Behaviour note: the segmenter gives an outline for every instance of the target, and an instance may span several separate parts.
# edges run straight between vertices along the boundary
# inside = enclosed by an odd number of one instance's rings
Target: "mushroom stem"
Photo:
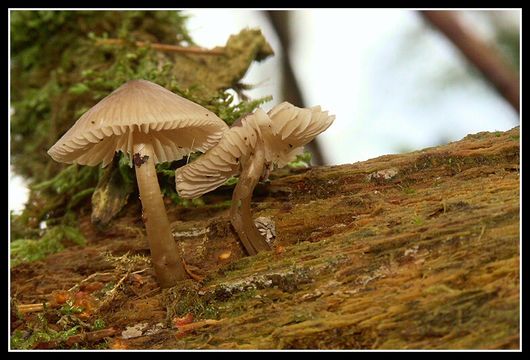
[[[238,182],[233,192],[232,203],[230,212],[231,216],[231,222],[247,252],[250,255],[254,255],[263,250],[270,250],[270,246],[259,232],[254,224],[251,213],[251,200],[253,191],[258,182],[263,170],[265,157],[262,143],[257,145],[253,153],[241,160],[242,170]]]
[[[179,281],[188,278],[171,232],[170,227],[158,182],[155,166],[153,152],[153,146],[147,141],[143,142],[139,142],[134,145],[134,156],[133,158],[142,206],[142,219],[146,228],[154,269],[159,283],[162,288],[174,286]]]

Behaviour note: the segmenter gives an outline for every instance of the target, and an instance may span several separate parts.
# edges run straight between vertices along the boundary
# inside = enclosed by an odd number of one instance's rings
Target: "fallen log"
[[[270,217],[276,224],[276,245],[285,247],[283,252],[266,252],[231,263],[205,279],[200,296],[194,298],[193,308],[214,313],[225,320],[214,328],[196,330],[197,336],[162,341],[156,346],[163,348],[368,349],[519,349],[520,303],[520,198],[519,127],[509,131],[469,135],[460,141],[407,154],[389,155],[350,165],[316,167],[295,175],[277,177],[255,194],[253,215]],[[223,235],[220,224],[229,220],[223,218],[194,223],[195,227],[209,230],[203,247],[226,251],[220,243],[233,241],[233,234]],[[174,290],[167,298],[169,312],[178,311],[183,299],[190,299],[192,292]],[[201,257],[192,251],[198,239],[190,239],[190,243],[182,242],[190,258]],[[211,252],[203,258],[215,258]]]

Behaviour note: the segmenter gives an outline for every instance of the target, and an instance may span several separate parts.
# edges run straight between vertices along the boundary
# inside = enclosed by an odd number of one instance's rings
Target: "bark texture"
[[[313,168],[296,172],[286,170],[273,172],[271,182],[256,186],[251,209],[254,217],[270,217],[276,224],[274,250],[247,257],[230,225],[229,202],[232,188],[221,188],[204,198],[205,205],[187,208],[170,207],[170,217],[174,236],[188,265],[198,267],[207,277],[200,283],[187,280],[170,289],[159,291],[149,289],[154,273],[142,272],[143,286],[125,282],[107,310],[99,314],[110,327],[121,329],[140,323],[166,324],[161,331],[129,339],[114,338],[109,340],[110,347],[134,349],[183,348],[210,349],[517,349],[520,345],[520,202],[519,127],[509,131],[469,135],[460,141],[411,153],[385,156],[354,164]],[[144,237],[133,238],[116,225],[111,241],[94,232],[87,217],[85,230],[91,245],[53,255],[44,261],[12,268],[12,294],[22,303],[35,303],[56,288],[68,288],[94,271],[112,272],[113,266],[101,254],[105,251],[118,255],[126,253],[140,254],[148,248]],[[134,217],[134,209],[129,209],[129,224],[120,224],[122,228],[142,227]],[[90,267],[79,267],[80,251],[90,255]],[[193,319],[197,326],[185,327],[179,318]],[[38,275],[40,280],[29,285],[27,280]]]

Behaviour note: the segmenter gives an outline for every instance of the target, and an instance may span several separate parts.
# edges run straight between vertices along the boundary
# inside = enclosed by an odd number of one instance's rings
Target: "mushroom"
[[[146,228],[153,264],[160,287],[169,287],[175,285],[177,281],[188,278],[172,235],[157,177],[155,164],[179,159],[193,151],[205,151],[215,145],[228,128],[225,122],[203,107],[179,96],[159,85],[145,80],[134,80],[125,83],[90,109],[49,149],[48,153],[55,161],[93,166],[100,164],[104,167],[111,162],[116,151],[120,151],[128,155],[134,164],[141,202],[143,207],[142,218]]]
[[[257,229],[251,217],[251,199],[253,190],[260,179],[266,178],[273,166],[282,167],[295,159],[297,155],[303,153],[303,146],[331,125],[335,117],[325,112],[318,106],[307,109],[297,107],[285,101],[273,108],[268,114],[259,108],[253,113],[237,121],[231,129],[224,133],[223,137],[217,145],[209,150],[195,161],[176,170],[176,189],[182,198],[195,198],[220,186],[230,177],[239,174],[239,180],[234,190],[230,212],[231,222],[248,254],[253,255],[270,248],[267,242]]]

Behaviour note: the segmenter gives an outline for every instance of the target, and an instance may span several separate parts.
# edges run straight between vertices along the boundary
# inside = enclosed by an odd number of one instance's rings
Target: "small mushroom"
[[[201,106],[181,97],[158,85],[144,80],[133,80],[124,84],[98,103],[88,111],[49,149],[48,154],[56,161],[60,162],[94,166],[102,163],[103,167],[111,162],[116,150],[128,154],[134,165],[143,209],[143,218],[146,229],[154,268],[161,288],[175,285],[177,281],[188,278],[172,235],[156,174],[155,164],[179,159],[193,151],[205,151],[216,144],[228,127],[223,121],[214,114]]]
[[[297,155],[303,153],[303,146],[331,125],[335,117],[321,110],[319,106],[307,109],[295,107],[294,105],[284,102],[273,108],[268,114],[259,109],[236,122],[229,131],[225,132],[219,143],[195,161],[176,170],[176,187],[180,196],[186,198],[195,198],[220,186],[230,177],[239,174],[239,180],[233,192],[231,211],[231,222],[248,254],[253,255],[271,247],[257,229],[251,217],[251,201],[252,193],[259,180],[267,177],[269,172],[273,166],[282,167],[295,159]]]

